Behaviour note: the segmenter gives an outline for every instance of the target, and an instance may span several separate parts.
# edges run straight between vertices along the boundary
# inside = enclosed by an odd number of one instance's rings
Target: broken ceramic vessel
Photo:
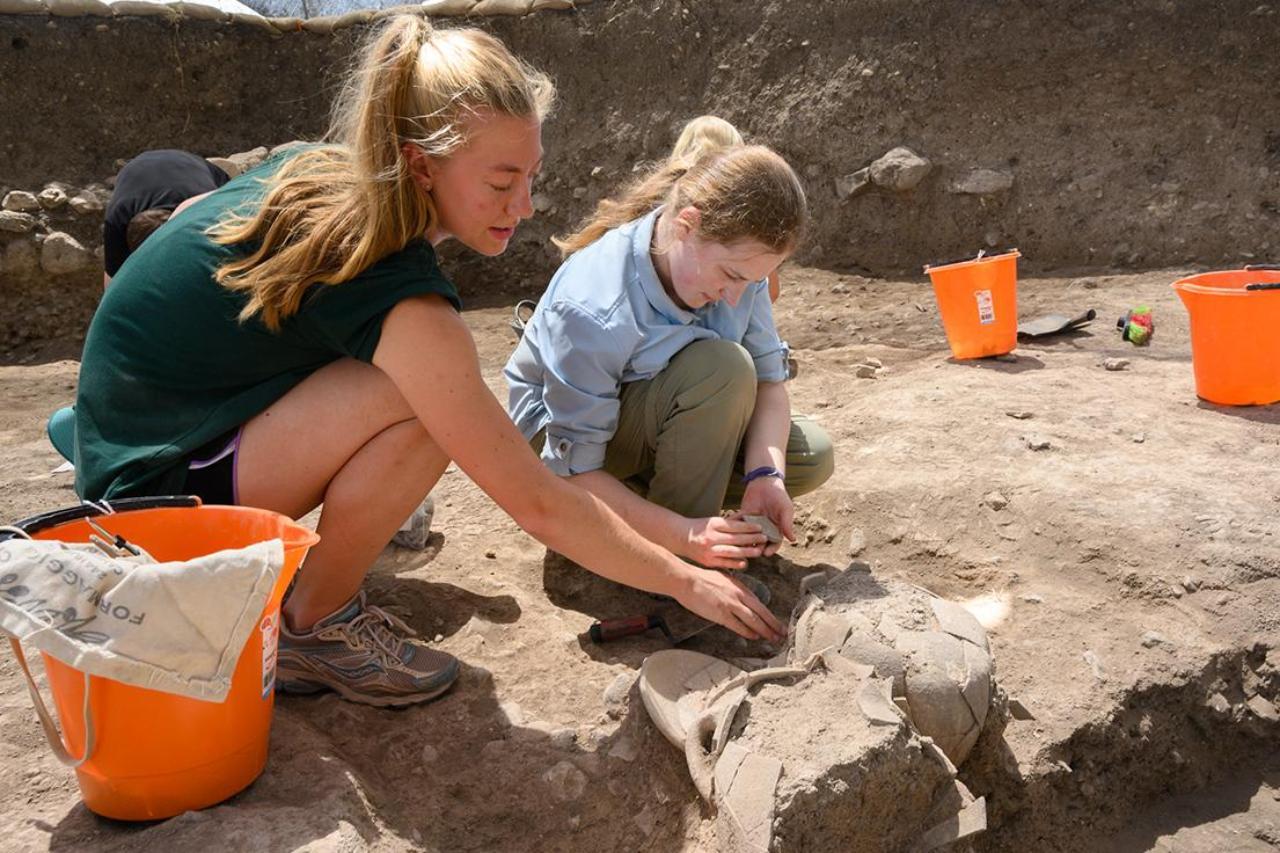
[[[999,723],[989,647],[983,629],[967,611],[910,584],[876,580],[866,573],[849,572],[808,582],[793,615],[789,648],[763,668],[747,671],[708,656],[682,650],[662,651],[645,660],[639,690],[651,718],[666,737],[682,749],[699,794],[716,806],[717,847],[726,851],[814,849],[935,849],[985,828],[986,804],[956,780],[956,764],[967,757],[988,719]]]
[[[817,653],[825,653],[834,667],[854,665],[853,671],[889,681],[889,699],[904,713],[917,731],[933,740],[956,766],[965,762],[986,721],[993,697],[993,663],[986,633],[975,617],[961,606],[903,581],[878,580],[866,572],[844,572],[822,584],[813,585],[797,606],[793,621],[788,661],[804,660]],[[866,704],[865,686],[858,695],[859,704]]]

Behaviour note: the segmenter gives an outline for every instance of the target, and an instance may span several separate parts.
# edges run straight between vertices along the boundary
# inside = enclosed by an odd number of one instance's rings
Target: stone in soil
[[[869,172],[871,181],[878,186],[897,192],[906,192],[918,186],[931,171],[932,165],[929,160],[904,147],[899,147],[891,150],[870,165]]]

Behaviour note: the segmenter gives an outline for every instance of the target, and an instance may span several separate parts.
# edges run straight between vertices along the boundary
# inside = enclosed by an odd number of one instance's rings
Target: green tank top
[[[76,490],[85,500],[178,493],[184,484],[189,454],[258,415],[317,369],[343,356],[371,362],[385,316],[401,299],[424,294],[440,294],[461,310],[456,288],[440,271],[434,251],[425,239],[413,242],[341,285],[310,287],[298,312],[273,333],[256,319],[243,323],[237,318],[246,298],[219,286],[212,276],[223,261],[245,251],[244,246],[219,246],[203,233],[231,209],[252,210],[262,203],[267,178],[298,149],[292,149],[233,180],[161,227],[132,255],[111,282],[89,328],[82,358],[76,402]]]

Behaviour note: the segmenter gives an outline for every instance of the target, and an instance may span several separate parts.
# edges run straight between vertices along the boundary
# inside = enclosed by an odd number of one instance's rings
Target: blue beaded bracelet
[[[776,477],[780,479],[784,479],[784,475],[776,467],[770,466],[763,466],[754,469],[746,473],[742,480],[744,486],[751,483],[754,480],[765,477]]]

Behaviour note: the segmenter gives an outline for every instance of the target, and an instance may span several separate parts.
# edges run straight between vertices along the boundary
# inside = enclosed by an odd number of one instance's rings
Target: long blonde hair
[[[432,157],[445,157],[467,143],[465,123],[470,116],[487,113],[544,119],[555,100],[551,80],[512,55],[499,40],[477,29],[435,29],[424,16],[406,14],[393,17],[370,37],[335,106],[326,145],[294,155],[269,181],[262,205],[255,213],[231,212],[208,232],[219,245],[249,243],[252,252],[225,262],[216,272],[216,280],[226,288],[249,294],[240,318],[245,321],[257,315],[272,330],[297,311],[307,288],[314,284],[336,285],[348,281],[381,259],[423,236],[438,218],[430,196],[416,185],[401,145],[411,143]]]
[[[681,161],[694,162],[704,154],[716,149],[737,147],[744,144],[744,139],[735,126],[723,119],[713,115],[703,115],[691,120],[685,125],[674,146],[669,158],[670,162]]]
[[[704,238],[726,246],[742,239],[754,239],[775,253],[791,253],[801,240],[808,217],[806,197],[798,177],[782,157],[765,146],[751,145],[710,151],[691,164],[682,160],[664,162],[625,188],[617,198],[600,200],[594,213],[573,233],[553,239],[565,258],[587,246],[610,230],[646,214],[661,205],[674,212],[693,206],[700,212],[699,234]]]

